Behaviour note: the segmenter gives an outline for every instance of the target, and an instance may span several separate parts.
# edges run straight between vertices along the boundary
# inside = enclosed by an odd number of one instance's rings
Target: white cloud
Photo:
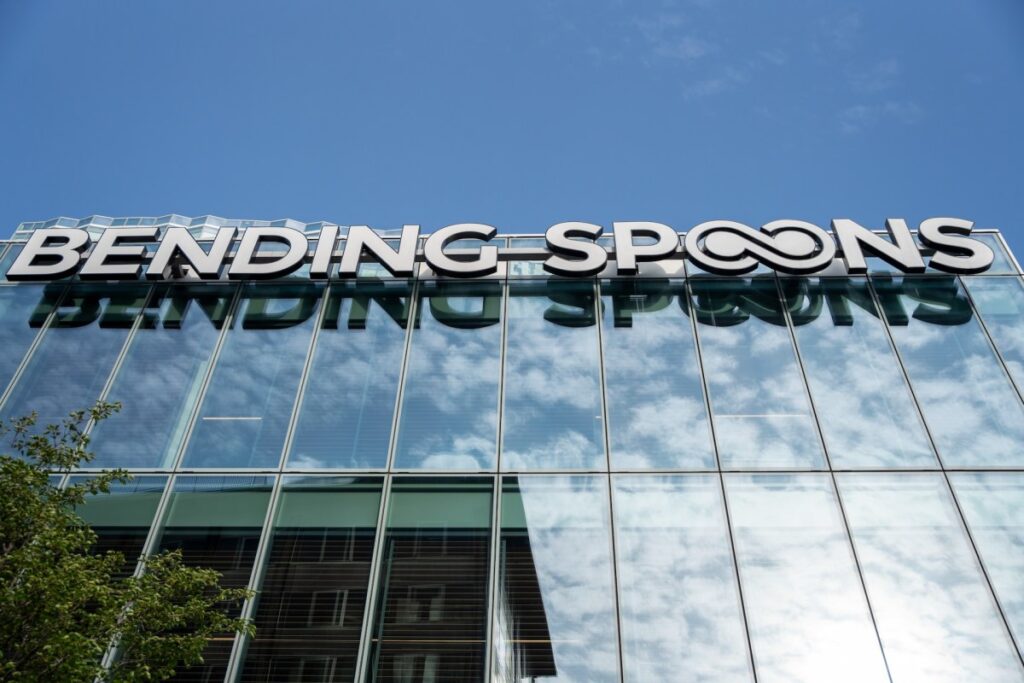
[[[856,90],[862,92],[877,92],[891,88],[898,84],[902,71],[902,66],[898,60],[890,58],[880,61],[865,69],[856,70],[850,77],[850,85]]]
[[[848,107],[840,112],[839,117],[840,130],[847,134],[854,134],[879,124],[890,121],[905,125],[914,125],[923,118],[923,109],[913,101],[890,101],[879,104],[858,104]]]
[[[681,13],[663,13],[652,17],[637,18],[632,21],[645,48],[645,59],[658,59],[691,62],[705,56],[714,51],[714,46],[706,40],[698,36],[692,29],[691,25]]]
[[[734,88],[747,82],[750,78],[745,70],[732,66],[726,66],[719,71],[717,75],[684,85],[682,94],[689,99],[699,98],[716,95]]]
[[[854,47],[863,25],[863,21],[860,13],[856,11],[851,11],[839,16],[829,16],[822,18],[818,23],[827,45],[821,46],[826,50],[834,49],[849,50]]]

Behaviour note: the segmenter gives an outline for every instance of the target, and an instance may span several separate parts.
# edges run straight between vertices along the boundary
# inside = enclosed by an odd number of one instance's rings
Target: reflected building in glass
[[[0,415],[10,418],[36,412],[44,424],[98,400],[121,401],[121,412],[89,428],[95,457],[72,481],[111,467],[127,468],[135,478],[80,510],[98,534],[98,547],[123,551],[127,576],[145,554],[180,548],[187,563],[220,570],[225,584],[257,591],[241,609],[258,627],[251,639],[224,634],[209,643],[203,665],[178,673],[181,681],[437,682],[649,681],[882,682],[1024,681],[1024,279],[999,233],[976,234],[997,253],[993,266],[979,275],[903,274],[873,258],[867,275],[782,276],[763,268],[738,278],[646,263],[638,275],[568,279],[548,275],[528,249],[544,244],[536,234],[494,238],[524,255],[489,276],[469,280],[438,276],[421,264],[417,277],[397,277],[367,255],[354,278],[310,279],[307,269],[274,281],[83,282],[78,279],[41,284],[0,283]],[[219,227],[272,224],[167,216],[24,224],[15,237],[40,227],[185,226],[202,239]],[[0,256],[5,268],[23,246],[14,240]],[[278,227],[320,228],[283,220]]]

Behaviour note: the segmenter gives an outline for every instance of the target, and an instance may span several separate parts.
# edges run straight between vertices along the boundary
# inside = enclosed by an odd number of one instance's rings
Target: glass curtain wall
[[[782,280],[782,288],[832,466],[838,469],[890,467],[936,467],[937,461],[873,299],[867,280],[847,278],[793,279]]]
[[[1024,669],[989,589],[942,475],[934,473],[882,474],[837,474],[839,488],[845,503],[854,545],[860,558],[863,573],[893,680],[963,681],[967,680],[1024,681]]]
[[[72,411],[90,408],[99,398],[134,324],[146,301],[149,288],[144,286],[79,284],[71,287],[63,296],[38,345],[0,411],[0,418],[9,419],[36,413],[39,426],[59,423]],[[28,313],[30,321],[40,319],[41,311],[21,309],[21,313]]]
[[[646,281],[613,280],[602,282],[602,333],[612,469],[715,469],[715,461],[696,348],[689,313],[689,301],[683,281]]]
[[[323,293],[321,285],[246,285],[226,336],[197,417],[182,465],[191,468],[276,468],[281,458],[294,403],[303,372]]]
[[[6,390],[29,348],[40,332],[49,315],[54,309],[64,288],[62,285],[19,285],[0,287],[0,344],[3,352],[0,356],[0,382]]]
[[[696,319],[721,466],[725,469],[824,468],[825,460],[775,280],[772,276],[744,279],[695,279],[690,282],[693,314]]]
[[[406,368],[399,429],[394,464],[396,469],[494,470],[496,460],[503,300],[501,282],[462,283],[442,282],[420,282],[416,316]]]
[[[241,681],[353,681],[365,611],[382,485],[382,479],[290,476],[283,480],[255,611],[256,636],[247,649]]]
[[[607,469],[606,461],[595,289],[591,282],[512,282],[509,290],[502,449],[502,470],[585,469]]]
[[[843,681],[854,683],[889,680],[886,664],[841,516],[831,479],[827,474],[725,475],[725,488],[732,518],[736,557],[750,631],[751,643],[759,681]]]
[[[947,467],[1024,466],[1024,408],[979,321],[959,280],[949,277],[876,277],[873,281],[883,311],[940,456]]]
[[[9,269],[23,249],[23,245],[19,244],[11,244],[0,259],[0,279],[7,282],[6,274]]]
[[[235,288],[215,285],[157,287],[147,305],[110,390],[107,400],[121,402],[121,410],[98,424],[91,434],[91,448],[96,454],[95,467],[172,468],[200,392],[235,293]]]
[[[1019,580],[1024,573],[1024,478],[1024,472],[957,472],[949,475],[970,531],[1019,649],[1024,641],[1024,581]]]
[[[1018,277],[974,277],[964,278],[968,291],[987,329],[998,349],[1019,391],[1024,390],[1024,282]]]
[[[472,478],[446,479],[420,478],[396,478],[392,484],[377,587],[377,605],[371,634],[367,681],[481,681],[484,676],[492,518],[493,480]]]
[[[161,528],[157,551],[180,550],[185,565],[216,569],[221,575],[221,586],[227,588],[244,588],[248,586],[265,519],[274,478],[266,476],[216,476],[180,476],[176,478]],[[218,681],[225,679],[235,634],[221,634],[209,642],[203,654],[203,662],[190,668],[179,670],[172,680],[181,682]]]
[[[498,590],[494,623],[492,679],[509,683],[534,680],[567,681],[616,681],[619,675],[616,597],[611,549],[608,481],[606,476],[525,475],[504,477],[502,485]]]
[[[147,538],[168,480],[166,476],[148,476],[142,475],[124,483],[115,482],[110,485],[110,493],[87,497],[86,502],[75,511],[91,527],[97,537],[93,550],[101,555],[112,551],[122,553],[124,560],[120,576],[125,577],[133,573],[142,555]],[[69,484],[83,483],[88,477],[74,476],[69,479]]]
[[[466,282],[361,278],[357,282],[263,283],[0,285],[0,334],[8,352],[0,363],[7,418],[37,409],[43,424],[103,397],[124,402],[123,412],[91,430],[96,467],[126,465],[137,479],[80,510],[98,531],[97,549],[119,549],[129,574],[143,548],[181,548],[189,565],[216,567],[230,586],[258,585],[260,598],[245,607],[259,626],[255,638],[236,645],[232,633],[211,641],[205,664],[181,673],[180,680],[297,680],[574,680],[793,681],[1020,680],[1024,607],[1024,490],[1021,322],[1024,286],[1017,275],[903,277],[879,272],[867,277],[545,281],[525,279]]]
[[[287,467],[298,469],[384,469],[387,465],[388,451],[411,304],[411,284],[404,282],[378,283],[333,284],[329,291],[302,397]]]
[[[718,475],[616,475],[612,480],[616,531],[624,679],[628,681],[753,681],[752,672],[722,493]]]

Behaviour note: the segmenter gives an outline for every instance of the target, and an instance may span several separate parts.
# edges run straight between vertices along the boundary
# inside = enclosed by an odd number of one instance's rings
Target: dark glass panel
[[[241,681],[353,681],[359,645],[381,492],[381,481],[376,479],[307,478],[291,477],[284,481],[255,616],[257,634],[247,650]]]
[[[167,477],[157,476],[139,476],[126,483],[113,483],[109,493],[87,497],[85,504],[75,510],[98,536],[93,550],[101,554],[111,551],[121,552],[125,560],[121,576],[132,575],[140,557],[161,497],[167,482]],[[70,479],[70,485],[84,482],[86,477],[75,476]]]
[[[50,325],[3,408],[2,416],[6,418],[22,416],[34,411],[38,414],[38,426],[59,423],[70,411],[90,408],[99,397],[133,324],[145,301],[149,287],[134,285],[74,285],[64,296]]]
[[[218,337],[225,321],[235,288],[227,285],[158,286],[146,307],[141,324],[132,339],[109,394],[108,400],[122,402],[122,410],[97,425],[92,434],[91,448],[96,454],[95,467],[172,467],[200,391]]]
[[[474,682],[482,680],[484,672],[492,496],[492,480],[452,480],[396,479],[392,487],[371,646],[369,670],[371,681],[419,681]]]
[[[220,352],[189,443],[183,463],[187,467],[278,467],[323,292],[323,286],[305,285],[247,285]]]
[[[409,285],[403,282],[383,283],[361,282],[333,285],[329,291],[323,322],[319,331],[304,392],[288,463],[291,468],[384,468],[386,464],[411,297]]]
[[[221,585],[226,588],[243,588],[248,585],[256,554],[273,480],[264,476],[220,476],[216,477],[178,477],[175,482],[158,546],[159,550],[181,549],[185,565],[215,569],[222,574]],[[172,680],[181,682],[220,681],[224,679],[235,635],[227,633],[211,639],[203,654],[204,662],[178,672]]]
[[[502,296],[501,283],[488,281],[471,283],[443,282],[421,282],[407,366],[394,467],[402,469],[493,469],[496,461],[498,394],[500,363]]]

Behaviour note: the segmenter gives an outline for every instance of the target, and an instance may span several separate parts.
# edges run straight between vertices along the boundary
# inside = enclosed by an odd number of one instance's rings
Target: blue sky
[[[832,217],[850,217],[878,227],[886,217],[960,216],[1004,231],[1024,254],[1021,115],[1024,111],[1024,2],[988,0],[825,3],[820,0],[632,2],[598,0],[503,2],[121,2],[0,0],[0,232],[7,235],[18,222],[58,216],[182,214],[331,221],[385,228],[416,221],[427,231],[453,222],[482,221],[504,229],[542,229],[561,220],[657,220],[681,229],[713,217],[759,224],[778,218],[798,218],[826,225]]]

